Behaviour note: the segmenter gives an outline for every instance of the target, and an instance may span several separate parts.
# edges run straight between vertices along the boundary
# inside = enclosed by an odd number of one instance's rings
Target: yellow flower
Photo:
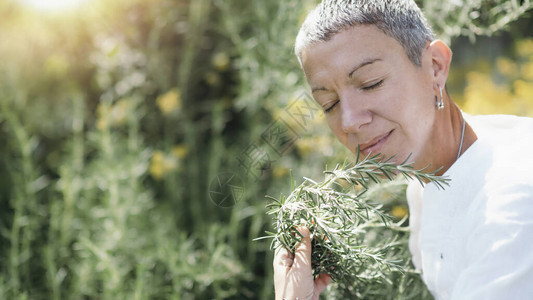
[[[533,83],[520,80],[518,80],[513,83],[513,85],[516,97],[517,109],[518,110],[517,114],[527,116],[533,116],[533,101],[530,100],[533,99]]]
[[[181,159],[187,156],[188,154],[188,146],[184,144],[181,144],[174,147],[173,147],[172,151],[172,155],[176,157]]]
[[[509,77],[513,77],[517,75],[518,71],[518,67],[516,63],[508,59],[503,57],[499,57],[496,62],[497,68],[501,74],[506,76]]]
[[[156,101],[157,104],[162,113],[166,115],[176,110],[181,108],[181,97],[180,93],[178,89],[173,89],[158,97]]]
[[[164,161],[164,154],[160,151],[155,151],[152,157],[150,164],[149,171],[154,178],[156,179],[160,179],[163,177],[164,173],[164,169],[163,165]]]
[[[313,139],[311,138],[302,138],[297,140],[296,145],[298,152],[301,156],[306,157],[310,155],[310,154],[314,152],[316,146]]]
[[[101,130],[105,130],[111,126],[121,125],[125,123],[132,110],[131,99],[129,98],[125,98],[118,101],[115,105],[111,105],[108,103],[101,102],[98,106],[97,111],[97,116],[98,116],[96,124],[97,129]]]
[[[229,68],[230,64],[230,60],[227,54],[226,54],[222,52],[215,54],[212,59],[212,63],[216,70],[222,72],[222,71],[226,71]]]
[[[401,219],[405,217],[408,213],[408,211],[405,207],[401,206],[395,206],[392,208],[391,215],[394,216],[396,218]]]
[[[205,74],[204,78],[209,86],[218,86],[220,83],[221,82],[220,75],[214,72],[209,72]]]
[[[465,111],[474,114],[492,114],[497,113],[502,114],[513,114],[516,110],[511,100],[513,96],[506,87],[495,85],[487,74],[479,72],[471,72],[467,74],[467,86],[465,90],[465,102],[463,107]]]
[[[110,123],[113,125],[120,125],[125,123],[129,114],[131,113],[131,99],[129,98],[125,98],[120,100],[111,108],[110,115]]]
[[[533,39],[529,39],[526,39],[518,41],[516,45],[517,50],[520,56],[525,57],[529,57],[527,56],[533,55]]]
[[[315,136],[306,137],[299,139],[296,143],[296,147],[300,155],[304,156],[304,157],[309,155],[313,153],[317,153],[326,156],[330,156],[334,154],[333,148],[334,138],[330,135],[313,135]]]
[[[522,97],[528,99],[533,99],[533,83],[524,81],[525,80],[516,80],[513,84],[514,89],[517,96]]]
[[[521,76],[525,79],[529,80],[533,80],[533,61],[529,61],[521,66]]]
[[[96,126],[98,130],[102,131],[108,128],[109,125],[106,119],[98,118],[97,121]]]
[[[276,165],[275,167],[274,165],[273,174],[274,178],[281,178],[285,176],[289,173],[287,168],[286,168]]]
[[[157,180],[161,179],[166,174],[171,171],[176,169],[177,163],[175,159],[171,157],[168,157],[161,151],[158,150],[153,153],[150,164],[149,171],[152,177]]]

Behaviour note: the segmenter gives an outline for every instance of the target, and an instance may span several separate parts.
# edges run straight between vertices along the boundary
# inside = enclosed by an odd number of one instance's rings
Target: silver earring
[[[436,97],[435,95],[436,102],[436,106],[438,110],[442,110],[444,107],[443,94],[442,89],[439,85],[440,96],[440,100],[437,95]]]

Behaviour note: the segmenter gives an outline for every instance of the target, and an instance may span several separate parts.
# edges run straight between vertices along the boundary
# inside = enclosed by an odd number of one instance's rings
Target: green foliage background
[[[249,146],[256,145],[267,127],[290,111],[290,104],[305,97],[305,85],[292,51],[293,40],[306,12],[317,3],[313,0],[260,1],[238,0],[90,0],[79,10],[58,13],[37,11],[13,0],[0,2],[0,299],[273,299],[271,260],[268,241],[251,241],[270,228],[271,219],[265,215],[265,194],[276,196],[289,190],[289,169],[293,169],[295,178],[320,177],[326,163],[332,165],[351,156],[333,140],[319,113],[300,133],[293,147],[260,170],[243,168],[238,161]],[[451,42],[455,55],[449,85],[453,97],[470,113],[511,113],[533,116],[533,40],[527,36],[533,23],[528,1],[474,1],[472,6],[459,5],[463,2],[419,1],[443,38]],[[220,207],[211,200],[214,179],[226,172],[236,173],[241,181],[238,200],[232,207]],[[405,202],[399,198],[390,207],[392,214],[400,218],[406,213]],[[478,34],[491,34],[502,28],[508,30],[494,38],[478,38],[475,46],[469,43]]]

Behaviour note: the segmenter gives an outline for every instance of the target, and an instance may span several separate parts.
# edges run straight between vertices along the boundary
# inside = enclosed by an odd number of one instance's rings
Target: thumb
[[[294,263],[293,268],[299,268],[308,269],[309,273],[311,273],[311,252],[312,248],[311,244],[310,233],[308,229],[304,227],[301,227],[297,229],[302,236],[301,242],[296,246],[294,257]]]
[[[327,286],[332,280],[332,278],[327,274],[322,274],[318,275],[314,282],[315,292],[315,293],[320,294]]]

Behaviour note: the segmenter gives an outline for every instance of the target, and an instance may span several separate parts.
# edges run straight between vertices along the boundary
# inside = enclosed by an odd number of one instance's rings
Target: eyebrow
[[[377,58],[373,58],[364,61],[353,68],[351,72],[347,75],[350,79],[354,73],[361,68],[374,63],[378,61],[382,61],[382,59]],[[317,87],[319,88],[314,88],[312,89],[312,93],[319,91],[327,91],[327,89],[323,87]]]
[[[381,59],[377,58],[372,58],[374,59],[369,59],[365,61],[364,61],[358,65],[349,73],[348,77],[350,77],[351,78],[354,73],[361,68],[374,63],[378,61],[382,61]]]

